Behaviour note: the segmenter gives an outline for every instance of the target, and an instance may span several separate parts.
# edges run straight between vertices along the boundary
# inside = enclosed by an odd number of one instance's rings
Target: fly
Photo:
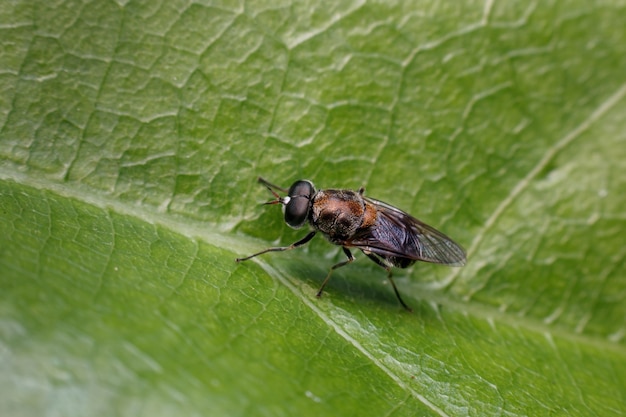
[[[341,246],[347,259],[332,266],[317,293],[319,298],[333,271],[338,268],[350,263],[355,259],[350,249],[358,248],[369,258],[387,271],[389,280],[400,303],[405,309],[412,311],[403,300],[392,278],[392,267],[406,268],[418,261],[453,266],[463,266],[466,261],[466,254],[463,248],[446,235],[397,208],[381,201],[365,197],[363,187],[356,191],[341,189],[316,190],[312,182],[307,180],[299,180],[293,183],[289,189],[277,186],[259,177],[258,181],[267,187],[275,198],[264,204],[281,204],[284,208],[284,221],[292,228],[299,229],[307,222],[312,230],[303,238],[288,246],[268,248],[252,255],[236,259],[236,262],[242,262],[265,253],[290,250],[306,244],[320,231],[332,244]],[[286,197],[281,197],[276,191],[286,193]]]

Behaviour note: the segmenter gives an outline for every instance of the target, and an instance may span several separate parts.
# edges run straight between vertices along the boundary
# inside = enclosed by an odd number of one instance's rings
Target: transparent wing
[[[406,213],[381,201],[363,197],[377,208],[377,220],[375,225],[358,233],[346,243],[346,246],[353,246],[383,256],[397,257],[453,266],[463,266],[466,261],[466,255],[464,249],[450,238],[432,227],[418,220]]]

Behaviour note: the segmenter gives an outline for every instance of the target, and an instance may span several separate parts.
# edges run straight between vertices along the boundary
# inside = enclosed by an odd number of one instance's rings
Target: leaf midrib
[[[0,180],[12,182],[39,190],[52,192],[62,197],[78,200],[103,210],[110,210],[124,216],[130,216],[153,225],[159,225],[192,240],[200,240],[236,253],[257,248],[262,241],[254,238],[215,232],[217,226],[206,221],[200,222],[187,219],[183,221],[165,213],[159,212],[151,207],[135,205],[107,198],[93,193],[91,189],[72,183],[72,187],[29,175],[8,170],[4,167],[0,167]],[[622,355],[626,358],[626,353],[621,345],[611,342],[607,339],[576,332],[562,327],[548,325],[545,321],[517,314],[513,315],[505,311],[483,304],[462,302],[449,296],[447,292],[437,290],[422,292],[421,300],[428,301],[432,306],[440,305],[451,311],[488,321],[493,325],[497,322],[511,326],[524,328],[540,334],[550,335],[573,342],[613,352]],[[316,303],[300,290],[293,279],[271,266],[270,262],[258,258],[253,260],[271,276],[275,277],[307,305],[323,320],[334,328],[339,329],[339,325],[317,307]],[[611,104],[626,95],[626,84],[612,97]],[[456,274],[459,269],[455,268],[451,274]],[[346,334],[338,331],[342,335]]]

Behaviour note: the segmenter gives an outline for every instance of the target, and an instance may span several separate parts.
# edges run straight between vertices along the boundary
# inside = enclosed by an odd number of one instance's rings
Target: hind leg
[[[392,278],[392,271],[391,266],[386,264],[377,256],[374,253],[370,252],[363,251],[368,257],[378,265],[385,269],[388,274],[388,279],[390,283],[391,283],[398,300],[403,307],[410,312],[412,312],[412,310],[403,300]]]

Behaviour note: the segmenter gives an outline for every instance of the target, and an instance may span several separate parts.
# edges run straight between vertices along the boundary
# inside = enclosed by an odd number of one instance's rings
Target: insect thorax
[[[312,201],[312,209],[310,215],[310,220],[313,227],[326,235],[332,243],[337,243],[349,239],[361,226],[363,222],[365,214],[365,202],[359,194],[353,191],[347,190],[334,190],[321,190],[317,192]]]

